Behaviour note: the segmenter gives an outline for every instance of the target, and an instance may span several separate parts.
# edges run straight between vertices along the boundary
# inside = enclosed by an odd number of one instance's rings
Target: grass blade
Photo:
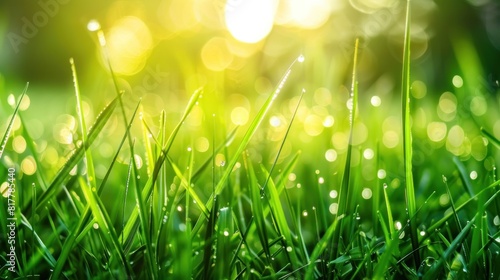
[[[410,0],[407,0],[404,48],[403,58],[402,89],[402,107],[403,141],[403,151],[405,176],[404,180],[405,184],[406,203],[408,214],[410,238],[411,238],[412,248],[414,252],[414,268],[420,263],[419,251],[416,249],[419,247],[417,229],[416,208],[416,202],[414,186],[412,162],[412,137],[411,126],[410,97],[410,49],[411,35],[410,31],[411,13]]]
[[[11,132],[13,127],[16,116],[20,106],[23,98],[27,91],[29,84],[30,83],[27,83],[21,95],[17,104],[10,120],[7,126],[7,128],[1,141],[0,154],[0,158],[1,160],[4,151]]]
[[[351,101],[352,101],[349,118],[350,124],[350,128],[348,144],[344,169],[341,185],[338,196],[338,207],[337,216],[346,216],[349,210],[349,187],[350,179],[351,157],[353,144],[353,137],[354,121],[357,111],[358,87],[356,66],[357,64],[359,39],[356,39],[354,51],[352,76],[351,93]],[[339,229],[334,232],[332,254],[333,258],[336,259],[339,255],[339,249],[341,242],[341,236],[343,228],[344,219],[337,219],[339,222]]]
[[[52,198],[56,196],[61,187],[64,183],[70,176],[70,172],[74,167],[83,157],[87,149],[91,146],[93,142],[106,124],[111,116],[117,104],[117,100],[116,98],[109,104],[104,108],[98,116],[93,126],[91,127],[87,136],[87,141],[84,141],[82,145],[72,152],[73,153],[69,158],[65,164],[61,167],[56,176],[45,192],[40,196],[36,211],[41,211],[47,202]]]

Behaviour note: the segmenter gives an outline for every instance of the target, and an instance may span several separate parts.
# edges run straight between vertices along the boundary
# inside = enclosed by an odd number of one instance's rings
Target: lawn
[[[500,40],[496,32],[500,18],[488,10],[500,8],[494,1],[311,1],[163,1],[145,4],[134,1],[107,1],[86,4],[60,0],[40,1],[21,8],[9,2],[0,14],[0,142],[0,278],[5,279],[475,279],[500,279],[500,182],[496,166],[500,161],[500,87],[499,82]]]

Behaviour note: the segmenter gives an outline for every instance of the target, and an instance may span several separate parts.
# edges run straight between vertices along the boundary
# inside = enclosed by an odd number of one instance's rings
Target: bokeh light
[[[115,73],[125,75],[131,75],[135,74],[144,68],[146,61],[150,54],[153,44],[153,39],[150,31],[148,27],[140,18],[133,16],[125,16],[116,22],[106,35],[109,57]]]
[[[274,19],[278,3],[278,0],[242,0],[238,1],[227,1],[225,7],[225,23],[228,30],[233,37],[241,42],[250,43],[255,43],[260,41],[266,37],[272,30],[274,23]]]

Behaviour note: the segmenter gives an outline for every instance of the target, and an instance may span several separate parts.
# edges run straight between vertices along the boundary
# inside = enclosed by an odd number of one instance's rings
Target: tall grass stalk
[[[420,258],[418,248],[419,246],[417,230],[416,203],[413,174],[412,161],[412,149],[411,115],[410,104],[411,99],[410,92],[410,62],[411,58],[410,53],[411,34],[410,30],[411,14],[411,1],[407,0],[405,32],[403,56],[402,87],[402,108],[403,142],[403,159],[404,163],[406,203],[409,223],[409,232],[413,249],[414,263],[414,267],[417,267],[420,263]]]

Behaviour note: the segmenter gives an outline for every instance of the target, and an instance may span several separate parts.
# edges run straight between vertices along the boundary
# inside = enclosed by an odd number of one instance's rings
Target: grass
[[[295,91],[290,79],[300,80],[306,61],[302,55],[292,61],[275,88],[265,99],[249,124],[234,128],[220,114],[228,109],[210,102],[217,94],[204,88],[196,89],[187,101],[183,112],[175,114],[169,105],[153,119],[147,117],[140,101],[129,107],[126,94],[122,93],[109,61],[108,66],[117,96],[104,107],[89,129],[79,85],[75,61],[71,60],[75,95],[73,102],[79,130],[75,142],[64,163],[49,170],[38,151],[20,107],[21,101],[28,92],[27,85],[6,123],[0,154],[3,167],[0,173],[5,178],[10,167],[16,169],[16,272],[9,271],[7,264],[0,269],[1,278],[78,279],[373,279],[498,279],[500,275],[499,261],[500,185],[496,172],[500,145],[486,118],[474,118],[474,128],[484,143],[493,167],[489,171],[483,161],[478,162],[435,148],[423,164],[416,164],[416,145],[422,142],[415,113],[421,104],[412,99],[410,4],[408,0],[402,57],[400,129],[401,149],[394,153],[384,148],[377,115],[366,111],[367,93],[360,90],[358,65],[363,56],[358,40],[353,44],[352,71],[349,111],[336,112],[337,120],[348,119],[346,147],[334,163],[307,159],[312,148],[297,146],[296,136],[303,133],[300,126],[308,98],[307,90]],[[219,106],[203,121],[203,127],[211,137],[210,148],[204,154],[195,149],[195,133],[187,125],[193,113],[214,106]],[[264,136],[273,129],[265,125],[284,96],[294,95],[282,133],[272,142]],[[459,63],[468,86],[479,71],[472,47],[457,39],[457,56],[464,59]],[[21,157],[9,148],[20,135],[26,142],[26,152],[32,156],[37,167],[36,176],[22,175]],[[96,152],[115,118],[120,130],[111,156],[105,160]],[[358,125],[369,122],[371,136],[378,135],[367,143],[357,144]],[[2,210],[0,214],[2,236],[6,236],[8,213]],[[7,209],[9,201],[3,183],[0,208]],[[310,145],[326,140],[330,145],[331,136],[319,135]],[[335,171],[325,176],[321,164],[330,164]],[[374,146],[371,158],[363,154]],[[103,174],[97,175],[100,164],[105,166]],[[458,124],[469,116],[462,112]],[[372,176],[370,180],[364,178],[367,169]],[[17,118],[22,129],[15,128]],[[6,255],[2,254],[2,262],[7,263]],[[457,94],[460,103],[465,95]]]

